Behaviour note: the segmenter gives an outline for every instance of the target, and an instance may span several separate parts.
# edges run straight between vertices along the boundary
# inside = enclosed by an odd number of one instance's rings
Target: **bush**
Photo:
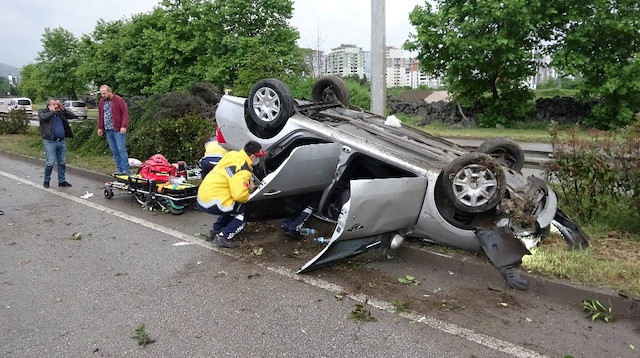
[[[217,105],[220,100],[221,95],[217,87],[210,83],[206,82],[197,82],[192,85],[189,89],[190,94],[203,100],[208,106],[213,106]]]
[[[138,126],[136,130],[129,137],[128,144],[130,157],[134,157],[143,161],[157,153],[161,153],[171,162],[182,160],[191,165],[195,165],[202,156],[205,142],[208,141],[215,127],[212,121],[194,114],[190,114],[179,118],[163,118],[155,120],[151,125],[143,126]]]
[[[490,97],[484,97],[479,100],[482,111],[478,116],[477,122],[479,127],[493,128],[497,125],[506,125],[515,122],[524,120],[526,116],[533,108],[533,92],[525,88],[515,88],[510,91],[506,91],[501,93],[500,97],[496,98]]]
[[[622,131],[621,133],[603,132],[596,130],[591,131],[591,139],[585,141],[578,138],[575,126],[570,130],[568,137],[561,137],[556,127],[551,129],[554,160],[546,168],[550,182],[557,188],[560,204],[580,222],[597,222],[613,229],[634,230],[640,229],[640,224],[636,219],[638,210],[640,210],[640,136],[640,126],[637,122],[635,125]]]
[[[7,114],[5,118],[0,118],[0,134],[25,134],[28,132],[29,124],[29,120],[25,111],[20,110],[18,111],[12,111]]]

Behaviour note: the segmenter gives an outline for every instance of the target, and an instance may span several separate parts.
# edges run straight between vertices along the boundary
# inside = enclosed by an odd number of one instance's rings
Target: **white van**
[[[24,110],[27,114],[28,118],[33,116],[33,108],[32,101],[28,98],[24,98],[0,98],[0,114],[5,114],[17,110]]]

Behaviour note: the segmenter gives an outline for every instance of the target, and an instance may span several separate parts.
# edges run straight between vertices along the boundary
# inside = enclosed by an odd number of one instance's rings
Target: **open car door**
[[[346,258],[363,252],[380,245],[383,239],[390,239],[398,230],[411,229],[417,222],[424,200],[428,181],[426,177],[411,177],[405,178],[367,179],[350,181],[350,198],[342,207],[337,224],[329,243],[319,254],[304,265],[297,273],[309,271],[334,261]]]
[[[311,203],[314,199],[319,198],[323,190],[330,185],[334,177],[340,154],[340,143],[323,143],[306,145],[295,148],[284,162],[274,171],[265,176],[258,187],[251,195],[246,204],[245,217],[247,221],[267,220],[287,217],[298,213]]]

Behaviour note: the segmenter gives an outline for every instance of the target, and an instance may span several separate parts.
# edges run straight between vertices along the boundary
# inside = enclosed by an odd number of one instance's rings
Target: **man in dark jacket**
[[[46,157],[43,187],[49,188],[54,162],[57,162],[58,182],[58,187],[71,187],[71,184],[67,182],[65,178],[66,162],[66,155],[67,149],[65,139],[74,137],[67,119],[72,118],[78,117],[70,111],[65,109],[55,98],[49,98],[47,102],[47,108],[39,110],[38,115]]]

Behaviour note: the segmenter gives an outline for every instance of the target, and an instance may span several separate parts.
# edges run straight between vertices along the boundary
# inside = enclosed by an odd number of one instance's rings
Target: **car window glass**
[[[72,106],[75,107],[85,107],[85,103],[84,102],[74,101],[73,103],[72,101]]]
[[[18,105],[31,105],[31,101],[29,100],[18,100]]]

